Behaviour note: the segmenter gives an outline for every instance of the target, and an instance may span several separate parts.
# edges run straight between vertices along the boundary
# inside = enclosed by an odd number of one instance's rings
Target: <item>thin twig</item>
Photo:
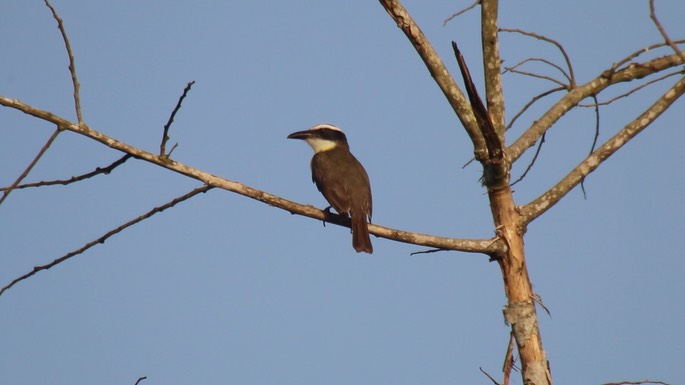
[[[553,93],[560,91],[563,91],[567,88],[563,87],[558,87],[546,91],[534,97],[515,115],[505,129],[509,130],[522,114],[526,112],[531,106],[539,100]]]
[[[594,152],[599,137],[600,127],[600,113],[599,106],[596,95],[591,95],[595,103],[595,126],[594,135],[592,143],[591,148],[588,155],[590,155]],[[580,182],[581,191],[582,191],[584,199],[587,199],[587,195],[584,184],[585,178],[584,176]]]
[[[106,175],[112,172],[117,167],[125,162],[133,156],[129,154],[125,154],[125,155],[111,164],[102,168],[98,166],[95,170],[88,173],[72,177],[66,180],[60,180],[44,181],[19,185],[14,187],[13,190],[33,187],[38,187],[54,185],[66,185],[93,177],[100,174],[104,174]],[[0,191],[5,191],[11,188],[9,187],[1,187]]]
[[[510,331],[510,338],[508,344],[502,369],[503,373],[503,385],[508,385],[510,381],[511,372],[514,367],[515,360],[513,354],[515,342],[514,333]]]
[[[179,98],[176,105],[171,114],[167,122],[164,127],[162,139],[160,146],[160,157],[169,157],[177,145],[174,145],[171,150],[167,155],[166,150],[166,144],[169,139],[168,133],[171,125],[173,122],[176,114],[180,109],[183,101],[192,87],[196,81],[190,81],[186,86],[182,94]]]
[[[656,83],[660,81],[676,75],[680,75],[684,73],[681,69],[680,71],[670,73],[644,83],[622,94],[616,96],[603,102],[597,102],[595,98],[595,103],[590,104],[580,103],[579,102],[578,107],[585,107],[583,108],[599,106],[608,105],[622,98],[627,97],[640,90],[652,84]]]
[[[513,186],[519,182],[524,179],[528,172],[531,170],[535,163],[541,151],[542,145],[544,144],[545,140],[546,133],[544,133],[541,138],[538,144],[537,148],[533,157],[531,161],[528,165],[524,171],[515,181],[511,183],[511,186]]]
[[[6,291],[18,283],[30,277],[43,270],[49,269],[77,255],[81,254],[92,247],[96,245],[104,243],[107,239],[131,226],[136,224],[156,214],[174,206],[179,203],[191,198],[200,193],[203,193],[213,188],[212,186],[206,185],[195,189],[184,195],[176,198],[162,206],[156,207],[144,214],[106,233],[100,237],[86,244],[82,247],[54,260],[48,264],[34,267],[33,270],[15,279],[0,290],[0,296]]]
[[[518,29],[500,28],[499,30],[502,32],[518,33],[527,36],[550,43],[557,47],[561,53],[565,60],[567,65],[568,71],[568,76],[570,83],[572,89],[575,85],[575,77],[571,61],[565,50],[561,44],[555,40],[542,35],[537,34],[532,32],[525,31]]]
[[[476,0],[474,3],[464,9],[453,14],[449,17],[443,21],[443,26],[446,26],[448,22],[475,7],[482,2],[480,1],[482,0]]]
[[[143,380],[147,379],[147,376],[143,376],[139,378],[138,379],[135,384],[136,385],[137,385]]]
[[[72,80],[73,88],[73,95],[76,113],[79,124],[83,123],[83,119],[80,98],[80,86],[76,72],[75,64],[75,60],[69,39],[65,30],[62,20],[57,13],[54,7],[50,4],[48,0],[43,0],[52,13],[53,17],[58,22],[58,28],[62,36],[69,59],[69,69]]]
[[[29,165],[19,177],[14,181],[12,185],[5,189],[3,194],[0,198],[0,206],[4,201],[8,197],[12,190],[16,188],[21,182],[30,172],[47,150],[62,130],[59,128],[57,128],[32,161]]]
[[[685,64],[685,53],[677,47],[677,45],[672,41],[664,28],[658,19],[656,15],[654,0],[649,0],[650,13],[650,17],[661,34],[665,41],[667,45],[671,47],[676,54],[680,56]]]
[[[503,385],[499,383],[492,377],[492,376],[485,371],[484,371],[482,367],[479,367],[479,370],[492,381],[494,385]]]
[[[516,69],[526,63],[531,62],[541,62],[550,66],[556,69],[570,82],[570,77],[562,67],[548,60],[541,58],[529,58],[520,62],[513,66],[509,67],[505,67],[504,74],[508,71],[515,72]],[[562,86],[566,89],[570,89],[570,85],[562,82],[551,77],[547,77],[542,75],[538,75],[537,77],[548,80],[552,81]],[[529,74],[519,70],[518,74],[519,73],[528,75]]]
[[[617,70],[625,64],[631,61],[641,55],[650,51],[667,46],[667,43],[655,43],[657,44],[650,45],[632,53],[623,59],[613,64],[610,70],[612,72]],[[685,39],[682,40],[678,40],[673,42],[675,44],[685,44]]]
[[[616,382],[601,384],[604,385],[633,385],[650,384],[665,385],[669,385],[671,384],[665,382],[659,381],[645,380],[641,380],[643,381],[628,381]]]

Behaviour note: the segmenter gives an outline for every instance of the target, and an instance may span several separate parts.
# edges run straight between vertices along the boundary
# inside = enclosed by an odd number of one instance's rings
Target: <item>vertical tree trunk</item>
[[[507,243],[507,250],[498,261],[501,268],[505,292],[508,302],[504,310],[504,316],[506,321],[511,327],[516,343],[521,363],[523,382],[527,385],[550,385],[552,380],[539,331],[534,297],[526,263],[523,236],[526,230],[521,225],[521,219],[514,202],[511,188],[507,184],[505,188],[488,190],[492,213],[498,236]]]

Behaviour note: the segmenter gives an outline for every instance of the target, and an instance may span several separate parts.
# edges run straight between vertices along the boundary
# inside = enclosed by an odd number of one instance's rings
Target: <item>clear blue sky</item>
[[[287,213],[225,191],[213,190],[158,215],[67,262],[15,286],[0,298],[0,384],[133,384],[141,375],[149,378],[140,384],[490,384],[478,367],[498,378],[509,335],[501,311],[505,301],[498,267],[484,256],[450,252],[410,256],[423,248],[374,238],[374,255],[355,254],[348,230]],[[171,129],[175,160],[302,203],[326,206],[308,175],[311,150],[301,142],[286,140],[287,134],[325,121],[342,127],[372,180],[375,222],[388,227],[462,238],[489,238],[494,234],[477,164],[462,169],[473,153],[468,138],[410,44],[376,1],[223,2],[54,0],[64,21],[76,56],[85,120],[92,128],[146,150],[157,151],[163,126],[187,81],[197,81]],[[553,316],[540,312],[541,332],[556,384],[598,384],[611,381],[652,379],[683,385],[685,357],[685,256],[682,251],[685,175],[683,156],[685,101],[681,101],[586,180],[587,200],[578,189],[529,227],[526,242],[531,279]],[[70,186],[15,191],[0,208],[0,285],[87,243],[107,231],[198,186],[197,182],[132,159],[113,173]],[[661,39],[649,19],[647,1],[582,1],[568,2],[502,2],[500,25],[542,33],[563,43],[574,62],[578,83],[588,81],[628,54]],[[66,57],[56,24],[41,0],[6,0],[0,3],[0,93],[75,120]],[[589,109],[570,114],[553,127],[534,170],[516,188],[517,203],[524,204],[548,189],[587,154],[594,132],[594,116]],[[442,27],[442,20],[471,1],[407,1],[406,5],[456,75],[449,41],[459,41],[477,82],[481,81],[477,9]],[[0,111],[0,184],[7,186],[20,174],[55,128],[3,107]],[[71,133],[63,133],[27,181],[67,178],[109,164],[121,154]],[[673,79],[602,111],[601,141],[638,115]],[[527,57],[546,57],[562,65],[560,55],[545,44],[506,34],[500,40],[505,63],[513,64]],[[504,77],[508,119],[549,83],[508,75]],[[659,15],[673,38],[685,38],[684,1],[657,1]],[[509,133],[511,143],[554,97],[521,119]]]

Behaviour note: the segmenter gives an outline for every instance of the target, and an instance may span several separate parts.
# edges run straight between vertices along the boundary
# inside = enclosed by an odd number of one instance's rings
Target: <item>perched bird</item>
[[[288,138],[305,140],[313,149],[315,153],[311,161],[312,178],[318,189],[334,209],[340,214],[346,214],[350,216],[354,250],[358,252],[372,253],[373,251],[368,229],[368,223],[371,219],[372,211],[372,199],[369,178],[364,168],[350,151],[346,136],[339,128],[328,124],[319,124],[307,130],[295,132],[289,135]]]

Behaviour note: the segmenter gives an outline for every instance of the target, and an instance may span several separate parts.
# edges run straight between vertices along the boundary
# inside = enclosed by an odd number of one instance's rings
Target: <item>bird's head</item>
[[[327,151],[339,146],[348,146],[345,134],[336,126],[329,124],[319,124],[307,130],[292,133],[286,138],[293,139],[298,139],[305,140],[313,149],[315,153]]]

